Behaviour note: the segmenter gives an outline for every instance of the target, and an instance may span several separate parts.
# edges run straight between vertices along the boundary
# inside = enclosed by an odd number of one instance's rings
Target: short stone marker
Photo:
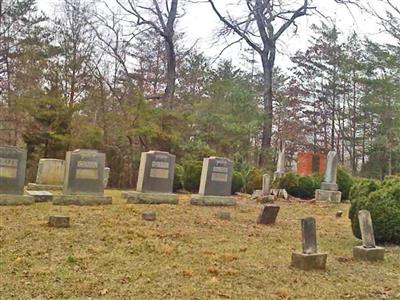
[[[235,206],[236,202],[235,198],[231,196],[231,192],[233,168],[233,162],[227,158],[215,157],[206,158],[204,157],[199,192],[199,194],[190,196],[190,202],[192,205],[209,206]]]
[[[140,204],[178,204],[178,196],[173,193],[173,185],[175,165],[175,156],[167,152],[157,151],[151,151],[147,152],[143,152],[141,156],[138,179],[137,184],[136,191],[130,191],[122,193],[123,198],[127,199],[127,203]]]
[[[47,191],[27,191],[27,194],[33,197],[35,202],[52,202],[53,198],[53,194]]]
[[[27,152],[16,147],[8,146],[1,146],[0,149],[0,205],[18,205],[33,204],[34,200],[32,196],[24,195],[24,189],[26,166]]]
[[[336,218],[341,218],[343,214],[343,211],[342,210],[338,210],[336,213]]]
[[[338,158],[336,151],[330,151],[327,156],[326,168],[325,171],[324,180],[321,184],[321,189],[317,189],[315,192],[315,196],[317,201],[341,202],[341,193],[338,189],[338,185],[336,183],[337,172]]]
[[[110,174],[110,169],[109,167],[105,167],[104,170],[104,177],[103,184],[105,190],[107,188]]]
[[[304,270],[309,270],[318,269],[323,270],[326,268],[327,254],[317,253],[316,223],[314,217],[310,217],[301,219],[302,238],[302,247],[303,249],[302,253],[292,253],[292,259],[291,266]]]
[[[142,218],[147,221],[155,221],[156,219],[156,213],[153,211],[147,211],[142,214]]]
[[[379,261],[384,259],[385,248],[376,246],[373,228],[371,216],[369,211],[365,210],[360,210],[358,213],[358,217],[359,221],[363,246],[355,246],[353,249],[353,254],[354,258],[367,261]]]
[[[266,204],[268,205],[263,206],[257,220],[258,225],[259,224],[263,224],[265,225],[274,224],[275,222],[280,209],[280,206],[271,204]]]
[[[36,179],[36,183],[29,183],[27,189],[27,190],[40,191],[60,191],[63,189],[63,185],[65,168],[65,161],[58,159],[49,159],[40,159],[39,161]]]
[[[68,216],[54,215],[53,216],[49,216],[48,225],[51,227],[62,228],[66,228],[70,226],[70,219]]]
[[[79,150],[67,152],[65,167],[66,168],[63,189],[63,195],[54,195],[53,200],[53,204],[58,205],[87,205],[112,204],[112,197],[104,196],[104,176],[105,154],[101,153],[96,150]]]
[[[252,195],[251,199],[255,200],[259,203],[273,203],[275,200],[275,196],[271,195],[270,182],[270,177],[268,174],[264,174],[262,178],[262,190],[255,190]]]
[[[230,212],[224,211],[218,211],[216,215],[218,219],[225,220],[229,220],[231,219],[231,215]]]

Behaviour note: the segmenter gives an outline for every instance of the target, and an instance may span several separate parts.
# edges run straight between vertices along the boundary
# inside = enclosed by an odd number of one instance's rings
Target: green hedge
[[[321,179],[319,176],[300,176],[294,173],[288,173],[274,180],[273,187],[279,189],[284,189],[291,195],[295,197],[304,198],[309,199],[314,197],[315,190],[320,187]]]
[[[358,180],[351,189],[350,193],[351,207],[349,211],[349,217],[351,221],[353,234],[357,237],[361,238],[358,219],[358,211],[364,209],[370,211],[373,222],[373,224],[376,242],[387,242],[400,244],[400,177],[393,177],[388,177],[383,181],[379,181],[366,179]]]

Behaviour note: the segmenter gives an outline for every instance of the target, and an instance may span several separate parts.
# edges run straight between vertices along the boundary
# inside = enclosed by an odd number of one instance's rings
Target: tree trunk
[[[167,62],[167,63],[166,86],[164,95],[166,99],[168,108],[172,108],[173,104],[173,100],[175,91],[176,73],[176,55],[174,47],[173,39],[172,37],[166,40]]]
[[[264,55],[260,58],[262,59],[263,73],[263,102],[264,116],[262,132],[262,136],[261,151],[259,159],[259,167],[265,167],[267,162],[267,155],[269,150],[271,146],[272,130],[273,107],[272,100],[273,102],[272,83],[273,70],[274,62],[268,59],[268,55]]]

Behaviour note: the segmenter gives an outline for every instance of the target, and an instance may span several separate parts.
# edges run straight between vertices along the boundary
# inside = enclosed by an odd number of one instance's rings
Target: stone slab
[[[292,253],[291,266],[299,269],[308,271],[309,270],[326,270],[327,254],[323,253],[306,254],[302,253]]]
[[[233,169],[233,161],[226,158],[220,157],[210,157],[203,159],[203,163],[199,189],[199,195],[206,196],[230,196],[231,192]]]
[[[63,185],[64,180],[65,166],[65,161],[58,159],[50,159],[46,158],[44,159],[40,159],[38,165],[38,169],[36,179],[36,184],[55,185]]]
[[[174,204],[174,205],[178,204],[178,195],[170,193],[145,193],[133,191],[129,191],[131,192],[123,192],[122,195],[123,199],[127,199],[127,203],[132,204]]]
[[[52,202],[53,198],[53,194],[47,191],[27,191],[27,193],[28,195],[33,197],[36,203],[37,202]]]
[[[47,185],[43,184],[29,183],[27,187],[27,190],[32,191],[61,191],[63,190],[63,186],[61,185]]]
[[[18,195],[4,194],[0,194],[0,206],[3,205],[27,205],[34,204],[35,202],[34,198],[28,195]]]
[[[316,201],[324,201],[329,202],[340,203],[341,201],[341,192],[339,191],[331,191],[318,189],[315,191],[315,195]]]
[[[336,183],[332,183],[322,182],[321,185],[321,190],[334,191],[338,191],[338,185]]]
[[[313,254],[317,253],[317,242],[316,227],[316,223],[315,218],[312,217],[302,218],[301,221],[302,241],[302,245],[303,253],[306,254]]]
[[[79,205],[83,206],[88,205],[107,205],[112,204],[112,197],[108,196],[92,195],[54,195],[53,198],[53,205]]]
[[[10,146],[0,146],[0,194],[23,195],[24,191],[25,177],[26,169],[27,151],[16,147]]]
[[[236,206],[236,200],[234,197],[224,196],[205,196],[197,194],[196,195],[192,195],[190,198],[190,205],[207,206]]]
[[[384,260],[384,256],[385,250],[383,247],[367,248],[366,248],[362,246],[357,246],[353,247],[353,255],[355,259],[357,259],[367,261],[380,261]]]
[[[48,225],[51,227],[62,228],[66,228],[70,226],[70,217],[66,216],[55,215],[53,216],[49,216]]]
[[[371,216],[369,211],[367,210],[361,210],[358,212],[358,216],[361,234],[363,245],[363,247],[368,248],[376,248],[374,233]]]
[[[280,209],[280,206],[276,205],[265,205],[261,210],[261,211],[258,217],[257,222],[259,224],[269,225],[270,224],[274,224],[275,222]]]
[[[216,217],[221,220],[227,220],[225,221],[231,220],[231,217],[230,212],[224,211],[219,211],[218,213],[217,211]]]

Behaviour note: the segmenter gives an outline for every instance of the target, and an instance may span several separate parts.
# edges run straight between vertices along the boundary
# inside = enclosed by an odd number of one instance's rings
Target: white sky
[[[185,4],[185,8],[186,14],[180,19],[178,28],[184,31],[186,35],[185,40],[187,49],[195,43],[197,48],[205,52],[209,56],[216,57],[225,45],[222,41],[215,45],[215,34],[221,24],[209,5],[205,0],[200,3],[189,3]],[[336,4],[334,0],[314,0],[313,3],[324,15],[336,21],[337,27],[347,35],[355,31],[362,37],[367,37],[375,41],[382,42],[389,42],[390,38],[382,32],[376,20],[368,14],[362,13],[355,7],[349,11],[345,6]],[[311,25],[320,23],[320,16],[313,15],[313,16],[302,17],[296,22],[298,26],[297,34],[293,35],[292,31],[284,35],[278,45],[278,53],[276,61],[276,65],[284,68],[290,65],[290,56],[294,54],[298,49],[304,49],[308,46],[308,41],[313,32],[310,29]],[[54,15],[54,4],[61,0],[37,0],[39,9],[44,11],[48,15]],[[236,45],[225,52],[223,58],[230,58],[235,62],[240,63],[240,54],[243,49],[240,45]],[[215,0],[216,5],[224,15],[227,10],[232,10],[227,4],[233,0]],[[376,6],[376,9],[383,11],[381,6]],[[376,4],[376,0],[368,0],[372,3]],[[107,0],[112,4],[115,0]]]

